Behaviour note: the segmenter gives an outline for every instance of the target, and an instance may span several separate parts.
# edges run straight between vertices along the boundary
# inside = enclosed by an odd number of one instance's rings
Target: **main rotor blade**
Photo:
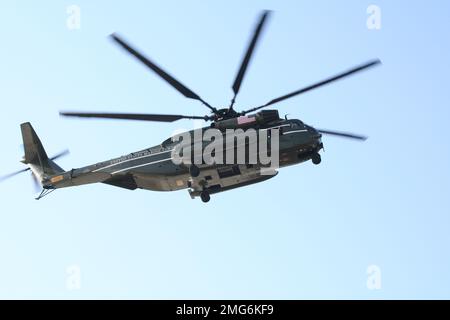
[[[5,175],[0,177],[0,182],[4,181],[5,180],[15,176],[19,174],[30,170],[30,168],[26,168],[21,170]]]
[[[234,82],[232,88],[234,92],[234,96],[231,104],[230,109],[234,106],[235,99],[239,91],[244,77],[250,61],[254,50],[257,44],[260,35],[264,27],[267,17],[269,17],[271,12],[266,10],[262,12],[259,22],[254,31],[253,37],[249,43],[246,53],[242,60],[240,68],[237,74]]]
[[[352,133],[336,131],[332,131],[328,130],[317,129],[318,132],[324,134],[337,136],[347,138],[359,140],[365,141],[369,138],[366,136],[356,134]]]
[[[206,106],[214,112],[218,111],[206,102],[198,95],[184,85],[162,69],[148,58],[144,56],[137,51],[128,44],[116,34],[111,34],[111,38],[123,48],[139,60],[167,82],[173,87],[186,97],[200,101]]]
[[[379,59],[375,59],[359,66],[353,68],[347,71],[341,73],[317,83],[301,89],[288,94],[277,98],[270,101],[264,105],[244,111],[243,114],[255,111],[260,109],[274,104],[304,93],[331,83],[349,76],[364,70],[375,66],[382,63]]]
[[[70,112],[60,112],[60,115],[65,116],[71,117],[94,118],[114,119],[133,120],[149,121],[166,122],[173,122],[182,119],[199,119],[207,121],[211,118],[207,116],[186,116],[182,115],[160,114],[141,114],[119,113],[92,113]]]

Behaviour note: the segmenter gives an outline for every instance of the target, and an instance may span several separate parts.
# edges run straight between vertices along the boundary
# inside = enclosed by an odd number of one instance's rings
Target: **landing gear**
[[[194,177],[198,177],[200,174],[200,170],[195,164],[191,164],[193,165],[190,165],[189,170],[190,176],[196,178]]]
[[[35,200],[39,200],[42,199],[42,198],[56,190],[57,189],[51,188],[43,188],[41,192],[37,198],[35,198]]]
[[[314,153],[311,158],[313,164],[317,165],[321,163],[321,157],[319,153]]]
[[[202,201],[202,202],[206,203],[210,201],[210,195],[208,191],[202,191],[200,195],[200,197]]]

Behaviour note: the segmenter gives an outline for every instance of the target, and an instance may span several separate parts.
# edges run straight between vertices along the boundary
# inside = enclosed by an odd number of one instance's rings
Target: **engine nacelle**
[[[254,114],[246,116],[241,116],[234,118],[218,121],[213,123],[211,126],[220,130],[240,128],[247,128],[255,126],[263,126],[270,123],[280,120],[278,110],[264,110]]]

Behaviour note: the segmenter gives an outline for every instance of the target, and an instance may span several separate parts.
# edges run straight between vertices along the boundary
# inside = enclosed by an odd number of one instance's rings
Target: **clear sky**
[[[208,205],[190,198],[186,190],[172,193],[129,191],[100,184],[60,190],[36,202],[28,173],[0,184],[0,298],[171,298],[186,299],[209,298],[365,298],[450,298],[450,212],[449,91],[450,57],[448,14],[450,7],[449,1],[344,1],[218,1],[87,1],[38,3],[34,1],[1,1],[0,6],[0,83],[2,174],[23,168],[19,123],[31,121],[50,155],[69,147],[71,154],[57,163],[68,170],[159,144],[178,128],[190,129],[194,124],[187,120],[172,124],[70,119],[59,118],[58,110],[167,113],[204,115],[207,110],[200,103],[186,99],[117,47],[106,37],[115,30],[215,106],[227,105],[232,95],[231,86],[259,10],[270,9],[275,11],[247,73],[236,108],[250,108],[372,58],[381,58],[383,66],[277,105],[281,113],[321,128],[352,131],[370,136],[364,144],[325,136],[325,150],[320,167],[309,163],[283,169],[277,177],[264,183],[215,195]],[[368,5],[377,4],[381,10],[381,30],[369,30],[366,25]],[[69,30],[67,8],[74,3],[81,9],[81,29]],[[381,289],[369,291],[367,269],[374,264],[381,273]]]

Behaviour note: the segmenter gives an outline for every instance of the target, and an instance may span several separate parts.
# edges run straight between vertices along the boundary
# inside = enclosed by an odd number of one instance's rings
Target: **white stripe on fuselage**
[[[112,174],[116,174],[125,171],[146,166],[153,164],[162,162],[170,160],[172,160],[172,157],[169,158],[160,160],[159,160],[142,164],[130,167],[129,167],[122,169],[116,171],[111,173]]]
[[[305,129],[301,129],[303,130],[296,130],[285,132],[282,134],[285,135],[299,132],[306,132],[309,130]]]
[[[102,167],[97,169],[93,170],[93,172],[98,172],[98,171],[112,167],[125,163],[135,160],[141,159],[157,155],[173,151],[171,150],[166,150],[166,151],[150,154],[134,158],[129,159],[119,162]]]

